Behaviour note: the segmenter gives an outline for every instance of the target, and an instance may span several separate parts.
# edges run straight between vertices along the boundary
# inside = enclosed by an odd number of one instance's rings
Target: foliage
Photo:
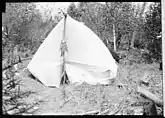
[[[151,4],[149,10],[146,14],[145,32],[146,38],[145,43],[147,43],[147,46],[146,46],[148,50],[149,50],[152,57],[153,58],[157,60],[161,60],[162,52],[161,53],[162,47],[162,38],[159,38],[158,40],[157,36],[160,35],[161,31],[161,4],[158,2],[153,3],[155,4]]]
[[[118,47],[120,47],[121,37],[128,35],[132,32],[133,32],[135,26],[138,25],[137,22],[137,17],[135,12],[137,12],[137,11],[134,6],[130,3],[129,2],[119,3],[121,2],[101,4],[102,3],[85,3],[81,2],[77,7],[74,4],[74,3],[69,6],[68,10],[68,14],[70,15],[77,20],[85,22],[86,27],[87,26],[95,32],[103,41],[109,48],[111,47],[112,47],[113,39],[112,40],[113,35],[112,28],[113,23],[115,23],[115,31],[117,35],[117,39]],[[124,40],[130,40],[130,38],[126,39]],[[110,43],[110,47],[109,47],[109,43]]]
[[[26,58],[30,56],[35,53],[36,49],[37,50],[41,43],[56,24],[52,19],[48,19],[47,21],[43,21],[41,15],[37,9],[34,3],[6,3],[6,13],[2,13],[2,26],[4,30],[3,29],[2,36],[2,60],[3,66],[2,68],[3,76],[2,80],[3,84],[3,111],[5,115],[11,111],[15,110],[19,112],[20,109],[17,107],[22,107],[20,106],[24,104],[20,101],[21,96],[25,96],[18,92],[19,84],[19,79],[14,75],[19,71],[17,70],[12,70],[14,69],[14,65],[17,65]]]
[[[123,58],[121,58],[120,62],[127,65],[139,64],[142,63],[151,62],[151,60],[148,60],[151,58],[148,58],[148,54],[145,52],[140,51],[142,50],[136,49],[131,49],[127,52],[125,52],[121,54],[120,52],[121,57],[125,57]]]
[[[68,7],[67,12],[71,17],[77,20],[80,20],[77,18],[81,17],[81,15],[78,9],[77,7],[76,9],[76,5],[73,3]]]
[[[135,30],[137,34],[134,41],[134,47],[138,49],[141,53],[141,49],[148,50],[150,51],[151,55],[147,53],[140,56],[144,59],[145,59],[150,62],[149,58],[153,56],[155,58],[160,59],[161,51],[161,39],[157,40],[155,40],[157,35],[160,33],[161,29],[160,14],[161,16],[160,9],[160,4],[157,3],[154,5],[151,4],[150,10],[146,13],[146,18],[145,15],[142,15],[139,21],[139,17],[141,9],[142,9],[140,5],[136,5],[132,3],[128,2],[108,2],[104,4],[98,2],[94,3],[88,2],[86,3],[82,2],[77,5],[76,7],[74,3],[73,3],[69,6],[68,10],[68,14],[77,20],[85,23],[85,25],[94,31],[100,38],[109,49],[112,53],[113,41],[113,34],[112,29],[113,22],[115,25],[115,29],[117,48],[118,51],[123,50],[128,50],[130,47],[133,34]],[[143,58],[144,56],[145,54],[145,58]]]
[[[52,19],[48,19],[47,21],[43,21],[40,13],[36,8],[35,4],[31,3],[7,3],[6,6],[6,13],[2,14],[2,24],[5,28],[5,32],[7,32],[7,37],[4,37],[4,41],[10,41],[9,44],[13,44],[13,49],[16,45],[20,45],[17,47],[19,51],[24,52],[30,50],[28,51],[34,52],[36,51],[41,43],[41,40],[45,39],[46,35],[47,37],[48,32],[50,32],[55,25],[55,24]]]
[[[3,114],[11,114],[9,115],[19,114],[24,111],[26,111],[27,107],[27,104],[20,100],[25,97],[26,97],[33,92],[28,91],[24,92],[22,92],[20,88],[21,84],[21,80],[20,76],[15,73],[17,73],[19,72],[21,68],[16,69],[15,66],[16,64],[14,63],[18,63],[17,65],[17,67],[19,63],[20,64],[19,60],[18,62],[8,64],[8,66],[7,68],[3,67],[2,73],[3,73],[2,79],[3,81],[2,86],[3,84],[2,89],[2,96],[3,100],[2,98],[3,103],[2,101]],[[17,61],[13,59],[12,59],[12,61]],[[5,63],[9,63],[7,62],[3,62],[3,64]]]
[[[152,62],[154,58],[156,61],[161,60],[161,44],[162,46],[161,38],[157,38],[161,31],[161,4],[157,2],[150,5],[149,11],[145,15],[139,22],[138,17],[141,6],[136,6],[129,2],[108,2],[104,4],[97,2],[94,3],[90,2],[81,2],[76,6],[74,3],[69,6],[67,13],[73,18],[81,22],[84,22],[86,26],[96,33],[109,49],[115,59],[121,63],[124,63],[130,65],[134,64],[147,63]],[[26,58],[33,55],[36,51],[42,42],[47,36],[61,18],[61,16],[57,15],[53,18],[57,21],[53,21],[52,17],[46,16],[43,18],[42,14],[36,9],[36,5],[33,3],[6,3],[6,13],[2,13],[2,25],[4,30],[2,33],[2,72],[6,77],[2,76],[2,81],[3,85],[2,89],[3,99],[3,113],[6,114],[13,110],[20,110],[26,107],[22,108],[23,104],[20,99],[25,96],[26,93],[21,94],[19,91],[20,79],[18,76],[15,76],[17,70],[14,70],[14,65],[21,62],[22,58]],[[95,105],[95,103],[102,105],[101,99],[105,98],[105,101],[109,100],[108,93],[113,93],[111,92],[105,93],[101,92],[97,92],[103,88],[98,85],[95,90],[89,86],[89,90],[86,86],[88,85],[83,85],[75,89],[82,89],[82,96],[77,96],[83,100],[78,103],[78,107],[82,101],[83,104],[88,97],[88,104]],[[115,28],[117,48],[117,53],[113,51],[112,47],[113,45],[113,34],[112,30],[115,23]],[[136,49],[132,49],[128,50],[130,46],[130,41],[132,38],[132,34],[135,29],[137,31],[137,35],[135,39],[134,45]],[[98,97],[96,94],[96,97],[94,93],[98,93]],[[50,11],[46,11],[45,14]],[[94,92],[90,90],[92,90],[96,91]],[[86,91],[83,89],[86,88]],[[65,92],[67,92],[68,88]],[[27,94],[31,94],[30,92]]]

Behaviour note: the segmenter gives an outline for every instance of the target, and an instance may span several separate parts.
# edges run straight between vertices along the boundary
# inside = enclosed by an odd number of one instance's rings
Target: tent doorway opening
[[[65,71],[63,76],[62,77],[60,84],[61,85],[67,84],[66,85],[70,84],[69,78],[68,77],[66,71]]]

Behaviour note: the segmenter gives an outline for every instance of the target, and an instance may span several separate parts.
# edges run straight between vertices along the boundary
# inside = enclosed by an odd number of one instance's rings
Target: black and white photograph
[[[2,14],[2,104],[2,115],[38,116],[73,115],[79,115],[83,116],[90,115],[99,116],[97,115],[124,116],[165,116],[163,91],[165,92],[163,88],[163,74],[165,57],[163,53],[165,49],[165,45],[164,36],[165,30],[163,26],[165,19],[164,12],[165,0],[154,2],[5,2],[5,10]]]

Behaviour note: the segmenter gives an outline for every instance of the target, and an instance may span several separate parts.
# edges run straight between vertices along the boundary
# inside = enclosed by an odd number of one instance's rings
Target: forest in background
[[[119,63],[131,65],[136,63],[137,64],[141,64],[143,63],[150,64],[154,62],[161,63],[162,59],[162,49],[161,26],[161,2],[154,2],[149,5],[149,9],[145,12],[147,2],[146,4],[144,1],[143,5],[136,5],[130,2],[107,2],[104,4],[97,2],[82,2],[77,5],[73,3],[68,7],[67,12],[71,17],[81,22],[84,22],[86,26],[96,33],[108,48],[114,57]],[[14,75],[17,71],[13,69],[14,65],[23,61],[28,58],[31,58],[35,53],[40,45],[51,31],[53,29],[63,16],[60,12],[52,18],[52,16],[48,17],[45,20],[37,8],[35,3],[6,3],[6,12],[2,14],[2,73],[5,73],[6,79],[3,75],[3,96],[13,96],[2,99],[7,103],[16,104],[15,98],[17,97],[17,93],[11,92],[12,88],[15,88],[17,84],[15,82]],[[14,102],[10,101],[12,97]]]
[[[143,13],[146,7],[147,2],[142,5],[136,5],[130,2],[112,2],[103,4],[98,2],[80,2],[77,6],[73,3],[68,7],[67,12],[71,17],[81,22],[84,22],[86,26],[96,33],[108,48],[111,52],[115,52],[122,58],[127,56],[120,55],[122,54],[120,53],[127,50],[127,54],[134,50],[136,53],[140,52],[143,58],[146,63],[151,63],[155,61],[161,61],[162,54],[161,52],[162,50],[161,37],[157,37],[161,35],[161,6],[160,2],[150,4],[149,8],[147,12]],[[59,12],[53,19],[51,15],[44,20],[39,10],[35,9],[36,5],[33,3],[6,3],[6,13],[2,13],[2,20],[3,34],[2,41],[3,57],[6,61],[6,55],[12,55],[8,53],[12,53],[16,52],[13,56],[21,55],[22,56],[26,53],[30,53],[34,54],[40,45],[49,33],[52,30],[62,17],[62,14]],[[140,59],[139,63],[143,63]],[[134,60],[133,57],[129,59]],[[8,58],[11,56],[7,56]]]

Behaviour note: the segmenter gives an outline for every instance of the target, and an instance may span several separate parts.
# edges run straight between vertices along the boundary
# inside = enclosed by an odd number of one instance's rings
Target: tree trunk
[[[100,32],[99,28],[94,18],[93,19],[90,13],[89,8],[89,7],[87,3],[85,3],[86,8],[87,6],[87,11],[91,22],[92,21],[93,22],[96,28],[97,32],[99,36],[99,38],[103,38],[100,36],[102,36],[102,32]],[[85,14],[85,11],[84,12]],[[92,15],[93,15],[93,14],[92,13]]]
[[[137,34],[137,27],[136,27],[133,33],[132,39],[131,42],[131,48],[134,48],[134,44],[135,38]],[[142,8],[142,9],[139,14],[138,22],[141,22],[141,19],[142,15],[144,12],[146,4],[146,2],[144,2]]]
[[[109,40],[107,38],[106,41],[107,45],[109,45]]]
[[[112,1],[111,6],[112,7],[109,7],[106,1],[106,5],[107,9],[111,15],[111,16],[113,20],[113,32],[114,46],[114,50],[116,53],[116,40],[115,27],[114,20],[115,22],[114,13],[111,13],[109,10],[113,8],[114,8],[114,3]],[[113,10],[113,12],[114,12],[114,11]]]
[[[116,53],[116,38],[115,29],[115,25],[113,23],[113,33],[114,45],[114,50]]]
[[[107,4],[107,2],[106,2],[106,5],[108,9],[111,9],[110,14],[111,14],[112,19],[114,20],[112,22],[113,22],[113,29],[112,30],[113,30],[113,46],[114,46],[114,50],[116,52],[116,34],[115,34],[115,24],[114,21],[115,21],[114,12],[115,12],[115,8],[114,8],[114,5],[115,3],[113,2],[111,3],[111,7],[109,8],[108,4]],[[113,9],[113,10],[112,10]]]
[[[119,34],[116,34],[116,48],[118,48],[119,50],[120,46],[120,45],[122,37],[121,33],[117,33]]]
[[[153,102],[159,106],[163,106],[163,102],[162,99],[161,99],[147,90],[143,87],[138,86],[137,89],[137,93],[140,93],[141,96],[143,96],[148,99],[153,101]]]
[[[131,43],[131,48],[134,48],[134,44],[136,33],[137,35],[137,33],[136,29],[133,33]]]

